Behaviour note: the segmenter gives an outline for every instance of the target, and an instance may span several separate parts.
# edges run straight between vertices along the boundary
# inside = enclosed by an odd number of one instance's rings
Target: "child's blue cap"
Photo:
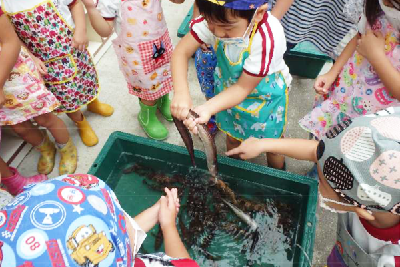
[[[269,0],[228,0],[224,1],[216,0],[208,0],[208,1],[221,6],[232,9],[237,10],[254,10],[266,3]]]

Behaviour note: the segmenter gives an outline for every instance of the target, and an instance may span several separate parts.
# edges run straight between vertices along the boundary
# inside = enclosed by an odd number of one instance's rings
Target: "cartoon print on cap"
[[[343,190],[349,190],[353,188],[353,185],[354,177],[350,171],[343,163],[343,159],[338,160],[337,158],[331,156],[325,161],[323,169],[323,173],[327,180],[333,182],[336,186],[335,190],[336,189]]]
[[[345,156],[345,157],[349,159],[357,162],[361,162],[371,158],[375,151],[375,144],[372,138],[372,132],[370,128],[364,127],[355,127],[346,133],[341,140],[341,151]]]
[[[346,119],[339,123],[339,124],[334,126],[326,133],[326,137],[330,139],[332,139],[339,135],[342,132],[347,128],[349,127],[352,122],[352,120],[350,119]]]
[[[381,184],[385,185],[392,188],[400,189],[400,152],[393,150],[389,150],[384,152],[371,164],[370,169],[370,173],[373,179],[374,179]]]
[[[376,128],[377,131],[383,136],[387,138],[397,140],[395,141],[400,141],[400,118],[398,117],[380,117],[382,118],[378,118],[371,121],[371,125]]]

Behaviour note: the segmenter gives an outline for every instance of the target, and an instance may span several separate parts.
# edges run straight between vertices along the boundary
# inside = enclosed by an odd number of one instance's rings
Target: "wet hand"
[[[224,153],[228,156],[237,155],[242,159],[247,159],[254,158],[261,154],[263,152],[260,143],[261,140],[253,137],[250,137],[241,143],[240,146],[233,149]]]
[[[185,120],[189,112],[189,110],[192,106],[192,101],[189,95],[175,95],[175,93],[170,106],[172,116],[176,117],[179,120]]]
[[[0,88],[0,109],[3,107],[6,101],[5,94],[4,96],[3,88]]]
[[[75,28],[75,32],[73,36],[72,45],[75,49],[82,51],[84,51],[88,45],[88,39],[85,30],[76,30]]]
[[[197,124],[204,124],[208,122],[212,115],[206,105],[202,105],[193,109],[193,110],[199,117],[195,119],[191,118],[186,119],[183,123],[184,123],[189,130],[190,131],[195,134],[199,133],[198,132]]]
[[[171,189],[165,188],[166,196],[162,196],[160,200],[159,222],[162,229],[165,229],[171,227],[176,227],[175,223],[176,221],[176,217],[178,213],[179,209],[179,199],[177,195],[177,189],[175,188]]]
[[[32,59],[34,62],[40,74],[43,75],[47,74],[47,69],[44,63],[38,58],[32,55],[31,54]]]
[[[371,30],[367,30],[367,32],[360,37],[357,42],[358,42],[356,50],[357,52],[366,58],[370,61],[375,58],[383,56],[385,56],[385,37],[379,32],[374,32]]]
[[[325,74],[317,77],[314,84],[314,88],[317,94],[324,95],[326,95],[334,82],[336,78],[335,75],[334,75],[329,72]]]

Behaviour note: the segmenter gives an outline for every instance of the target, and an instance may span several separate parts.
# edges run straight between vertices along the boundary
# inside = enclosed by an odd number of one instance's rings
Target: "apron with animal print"
[[[280,138],[284,133],[285,125],[286,127],[288,96],[288,87],[282,74],[279,72],[266,76],[248,96],[245,100],[235,107],[216,113],[217,125],[221,131],[238,140],[244,140],[250,137],[263,138]],[[218,41],[216,50],[217,60],[217,65],[214,76],[215,84],[215,94],[220,93],[227,88],[235,84],[238,80],[243,71],[244,62],[249,56],[251,52],[250,50],[252,41],[255,31],[253,31],[249,46],[241,52],[242,54],[238,62],[234,63],[226,56],[223,43]]]
[[[31,9],[7,14],[10,18],[18,35],[32,53],[41,60],[43,61],[47,68],[47,74],[43,76],[46,86],[56,97],[60,104],[56,112],[73,112],[79,110],[82,106],[87,104],[94,100],[97,96],[99,86],[97,74],[89,52],[86,50],[82,52],[72,47],[73,30],[64,20],[51,0],[47,0]]]

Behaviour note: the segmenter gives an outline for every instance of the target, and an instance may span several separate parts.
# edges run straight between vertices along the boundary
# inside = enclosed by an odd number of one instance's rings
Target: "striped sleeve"
[[[260,24],[255,35],[254,36],[252,41],[250,55],[245,61],[244,66],[244,72],[252,76],[259,77],[264,77],[268,74],[274,53],[275,44],[275,40],[272,31],[271,27],[265,18]]]
[[[211,31],[208,28],[206,20],[201,16],[197,17],[199,18],[193,19],[190,23],[190,32],[193,37],[201,44],[206,43],[204,44],[212,45],[213,43],[213,35]]]
[[[96,7],[98,11],[99,11],[101,15],[105,20],[109,20],[111,21],[115,19],[118,15],[118,13],[120,9],[121,4],[121,0],[99,0]]]

